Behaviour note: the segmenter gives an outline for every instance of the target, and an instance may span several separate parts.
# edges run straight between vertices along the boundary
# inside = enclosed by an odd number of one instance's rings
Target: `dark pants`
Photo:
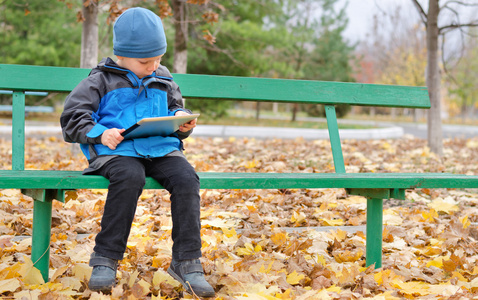
[[[201,257],[200,218],[200,212],[199,179],[194,169],[184,157],[176,156],[169,156],[160,158],[148,159],[129,157],[117,157],[106,163],[97,173],[107,178],[110,182],[101,225],[101,232],[96,236],[94,252],[113,259],[122,260],[124,254],[135,213],[138,199],[141,194],[145,184],[145,176],[150,176],[156,180],[171,193],[171,210],[173,227],[172,231],[173,249],[173,260],[195,259]]]

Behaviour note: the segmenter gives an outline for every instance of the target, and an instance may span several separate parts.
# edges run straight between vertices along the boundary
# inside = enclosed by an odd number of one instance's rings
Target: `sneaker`
[[[118,261],[113,259],[108,258],[101,255],[93,252],[90,257],[89,266],[93,266],[93,270],[88,285],[89,289],[95,291],[110,292],[115,283],[116,279],[116,272],[118,264]]]
[[[186,291],[191,294],[196,295],[200,297],[215,297],[215,292],[211,285],[205,280],[204,276],[204,272],[201,264],[199,259],[187,260],[176,261],[173,259],[167,271],[172,277],[181,283]]]

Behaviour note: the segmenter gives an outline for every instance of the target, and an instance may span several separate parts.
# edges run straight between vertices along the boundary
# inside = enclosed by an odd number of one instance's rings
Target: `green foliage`
[[[304,78],[314,80],[350,82],[354,82],[353,71],[353,65],[358,62],[354,55],[354,46],[350,46],[343,38],[343,34],[348,22],[345,12],[345,6],[338,11],[334,9],[335,0],[321,0],[323,10],[320,22],[319,36],[313,40],[313,49],[309,55],[309,61],[303,66]],[[306,108],[308,114],[312,116],[325,116],[325,111],[323,106],[309,105]],[[349,105],[336,105],[336,112],[338,117],[344,117],[351,109]]]
[[[225,8],[225,14],[215,26],[205,25],[216,34],[216,42],[213,46],[204,40],[197,33],[202,31],[205,27],[190,29],[194,34],[190,34],[188,50],[188,73],[239,76],[270,77],[285,77],[293,71],[285,60],[281,61],[276,59],[280,51],[289,35],[285,33],[283,27],[272,26],[268,27],[266,23],[273,15],[281,13],[281,4],[277,2],[248,0],[239,2],[222,0],[217,2]],[[206,101],[187,99],[187,107],[213,118],[225,116],[227,110],[234,103],[230,101]]]
[[[81,30],[81,24],[76,22],[76,12],[68,7],[62,2],[57,1],[29,0],[17,0],[15,1],[3,1],[0,5],[1,14],[0,47],[0,59],[1,63],[35,65],[58,66],[78,67],[80,60]],[[26,96],[26,105],[33,105],[39,102],[43,105],[52,105],[56,100],[60,100],[65,96],[50,97],[46,99],[36,96]],[[11,103],[11,96],[0,96],[0,101],[7,104]]]
[[[450,108],[452,113],[461,115],[462,119],[469,117],[473,119],[476,111],[478,92],[478,52],[476,36],[477,29],[470,29],[469,36],[466,42],[467,44],[462,58],[458,62],[453,70],[452,80],[449,86],[449,91],[451,98]]]
[[[240,1],[218,0],[213,5],[204,6],[188,3],[188,10],[190,21],[188,41],[188,73],[241,76],[351,81],[350,53],[354,49],[344,41],[342,36],[347,20],[342,10],[336,13],[334,9],[337,0],[244,0]],[[64,1],[17,0],[0,2],[2,31],[0,31],[0,53],[3,63],[78,67],[80,59],[81,35],[82,24],[76,21],[76,14],[82,5],[80,0],[70,1],[72,8],[68,7]],[[234,101],[205,101],[187,98],[187,107],[213,118],[225,116],[227,110]],[[99,15],[100,45],[100,53],[106,56],[111,54],[111,25],[107,26],[105,20],[108,12],[104,11]],[[174,32],[171,17],[164,20],[168,43],[168,50],[163,63],[171,69],[174,55]],[[219,21],[213,25],[193,21],[200,20],[205,8],[217,10],[220,14]],[[210,44],[202,36],[206,28],[216,37],[216,43]],[[141,2],[143,6],[155,9],[153,2]],[[123,3],[120,8],[126,8],[127,4]]]
[[[226,100],[216,100],[214,101],[210,100],[196,99],[192,98],[188,98],[186,101],[185,106],[192,111],[196,113],[200,113],[202,120],[206,119],[210,119],[215,120],[221,118],[227,117],[227,111],[231,106],[233,102]]]
[[[0,56],[3,63],[18,64],[60,66],[78,66],[80,59],[81,29],[81,24],[77,23],[75,11],[68,8],[64,3],[58,1],[28,0],[19,0],[17,1],[3,1],[0,7],[2,11],[1,17],[2,29],[0,32]]]

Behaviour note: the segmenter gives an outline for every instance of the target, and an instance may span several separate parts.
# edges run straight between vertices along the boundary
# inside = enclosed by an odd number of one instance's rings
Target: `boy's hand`
[[[101,140],[102,144],[106,146],[112,150],[115,150],[118,144],[122,142],[124,138],[121,134],[121,133],[125,131],[125,129],[121,129],[113,128],[104,131],[101,137]]]
[[[196,127],[197,121],[197,119],[194,119],[189,122],[184,124],[179,127],[179,131],[183,132],[187,132],[191,130],[195,127]],[[189,114],[183,111],[178,111],[174,114],[177,116],[184,115],[189,115]]]

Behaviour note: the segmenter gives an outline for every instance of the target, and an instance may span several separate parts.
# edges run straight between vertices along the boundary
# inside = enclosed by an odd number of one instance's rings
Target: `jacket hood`
[[[102,71],[104,72],[108,72],[125,75],[130,71],[126,69],[119,66],[114,60],[109,57],[102,59],[95,68],[93,68],[89,75],[94,74]],[[172,80],[173,78],[172,74],[169,71],[165,66],[162,65],[161,64],[155,72],[155,75],[163,78],[164,79],[168,79]]]

